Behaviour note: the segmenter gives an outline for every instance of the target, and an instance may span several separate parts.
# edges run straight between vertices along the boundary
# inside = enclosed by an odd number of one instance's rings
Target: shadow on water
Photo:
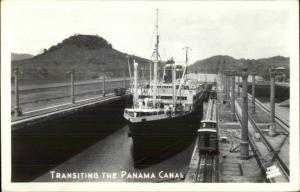
[[[139,158],[132,158],[134,159],[134,168],[139,169],[144,169],[167,160],[171,158],[177,154],[183,151],[187,148],[193,143],[194,143],[196,137],[189,137],[184,139],[182,138],[176,138],[170,139],[166,141],[157,140],[152,143],[149,143],[138,149],[134,149],[133,145],[131,149],[132,155],[133,157],[138,153]]]
[[[60,118],[17,130],[12,132],[12,182],[23,182],[30,181],[48,171],[52,168],[72,157],[105,137],[116,130],[124,126],[125,123],[122,116],[124,104],[127,102],[122,100],[107,104],[105,104],[61,118]]]

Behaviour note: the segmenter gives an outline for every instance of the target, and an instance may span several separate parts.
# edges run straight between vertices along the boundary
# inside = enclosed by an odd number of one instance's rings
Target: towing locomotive
[[[201,122],[200,130],[199,128],[198,131],[198,137],[199,135],[198,146],[199,152],[217,153],[218,151],[218,122],[217,101],[217,96],[216,87],[213,87],[209,95],[208,105],[206,113],[204,118]]]

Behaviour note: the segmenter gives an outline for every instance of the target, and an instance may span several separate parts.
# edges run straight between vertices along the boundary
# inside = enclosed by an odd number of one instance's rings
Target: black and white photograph
[[[1,101],[2,191],[295,191],[299,189],[299,0],[282,1],[118,1],[48,0],[44,1],[28,0],[1,1]]]

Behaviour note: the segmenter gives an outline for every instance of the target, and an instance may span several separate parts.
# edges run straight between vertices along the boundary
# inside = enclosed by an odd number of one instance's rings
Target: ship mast
[[[177,96],[178,95],[181,89],[182,85],[186,79],[187,70],[188,66],[188,51],[193,49],[189,48],[191,47],[185,46],[187,47],[182,48],[186,50],[186,65],[184,69],[183,74],[181,78],[179,87],[177,92]]]
[[[156,41],[154,53],[155,55],[154,65],[153,82],[153,103],[154,107],[156,105],[157,89],[157,67],[159,56],[158,47],[159,49],[159,42],[158,25],[158,8],[156,11]]]
[[[191,48],[187,46],[186,47],[182,48],[186,50],[186,74],[188,74],[188,51],[192,49]]]
[[[148,71],[150,71],[149,84],[150,85],[151,85],[152,77],[152,66],[151,68],[152,62],[151,61],[149,62],[150,66],[150,70]]]
[[[133,60],[134,68],[134,96],[133,101],[134,99],[133,105],[136,106],[138,97],[137,92],[138,75],[138,68],[137,70],[138,66],[138,63],[135,62],[135,60]]]

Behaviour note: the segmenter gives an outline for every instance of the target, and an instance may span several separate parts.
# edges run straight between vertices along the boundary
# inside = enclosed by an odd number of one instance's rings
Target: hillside
[[[269,78],[268,71],[269,67],[280,67],[278,66],[284,67],[288,69],[286,72],[287,77],[289,77],[289,58],[280,56],[276,56],[268,58],[254,59],[236,59],[232,57],[228,56],[219,55],[217,56],[212,56],[212,57],[197,61],[195,63],[190,66],[189,70],[193,72],[197,72],[216,73],[224,71],[241,71],[244,66],[246,66],[250,72],[256,72],[260,75],[267,79]]]
[[[238,60],[237,60],[232,57],[228,56],[216,55],[218,56],[213,56],[209,58],[197,61],[192,65],[190,66],[189,70],[195,72],[195,71],[199,72],[214,73],[218,73],[219,71],[230,70],[241,70],[242,68],[242,63]]]
[[[114,49],[110,43],[101,37],[90,35],[74,35],[53,46],[48,49],[45,49],[43,53],[32,58],[18,61],[12,61],[12,67],[18,67],[22,73],[21,79],[67,79],[67,71],[74,67],[77,79],[94,79],[100,77],[103,70],[105,70],[107,75],[113,77],[118,77],[123,76],[124,65],[128,63],[126,54]],[[131,64],[133,57],[142,66],[148,64],[150,62],[146,59],[130,55],[129,54]]]
[[[39,80],[56,81],[67,80],[69,77],[67,72],[71,69],[74,68],[76,72],[76,79],[81,80],[98,78],[102,76],[102,71],[105,70],[107,76],[114,77],[122,77],[124,72],[124,66],[128,63],[127,58],[127,54],[114,49],[112,45],[105,39],[96,35],[82,35],[76,34],[49,48],[45,49],[43,53],[27,59],[12,61],[12,67],[17,67],[21,70],[20,80],[29,80],[29,82]],[[189,72],[197,72],[216,73],[229,70],[232,71],[241,71],[243,66],[247,66],[249,70],[257,72],[266,79],[268,79],[268,68],[282,66],[289,69],[289,58],[280,56],[251,60],[247,59],[238,59],[225,55],[217,55],[196,62],[189,67]],[[133,70],[132,61],[134,58],[139,64],[139,68],[147,70],[149,69],[149,60],[129,54],[131,66],[131,70]],[[289,71],[287,70],[286,74],[289,78]],[[161,73],[161,65],[158,66]],[[147,76],[148,72],[144,75]]]
[[[26,59],[34,57],[34,56],[30,54],[20,53],[11,53],[11,61],[14,61]]]

